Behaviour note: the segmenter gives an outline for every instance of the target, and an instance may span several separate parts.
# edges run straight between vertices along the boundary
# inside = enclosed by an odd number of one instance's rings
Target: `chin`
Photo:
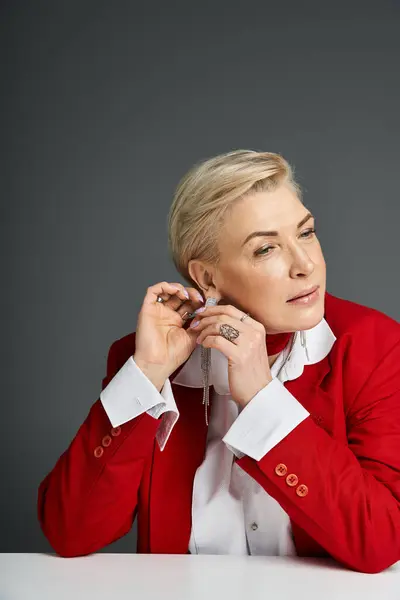
[[[299,309],[295,308],[295,311],[297,314],[291,316],[290,322],[294,326],[293,329],[298,330],[306,330],[311,329],[321,322],[324,316],[325,308],[323,299],[315,305],[308,308],[302,307]]]

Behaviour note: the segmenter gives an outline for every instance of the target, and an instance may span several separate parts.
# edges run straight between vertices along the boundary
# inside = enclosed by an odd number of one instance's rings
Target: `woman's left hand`
[[[262,324],[248,315],[244,321],[240,321],[244,313],[231,305],[218,305],[206,307],[203,311],[196,314],[190,326],[195,331],[200,333],[196,341],[206,347],[215,348],[222,352],[228,359],[228,378],[232,399],[238,404],[240,408],[244,408],[253,397],[273,379],[270,370],[266,342],[266,331]],[[239,336],[232,341],[227,340],[219,332],[220,325],[226,323],[239,331]],[[200,321],[197,326],[193,327],[194,321]]]

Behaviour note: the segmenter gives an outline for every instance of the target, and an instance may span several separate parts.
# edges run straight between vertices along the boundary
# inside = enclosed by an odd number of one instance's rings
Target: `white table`
[[[346,570],[333,561],[308,558],[206,555],[96,554],[75,558],[63,558],[49,554],[0,554],[0,600],[109,600],[113,598],[136,600],[254,600],[343,600],[349,598],[353,600],[400,600],[400,562],[380,574],[364,574]]]

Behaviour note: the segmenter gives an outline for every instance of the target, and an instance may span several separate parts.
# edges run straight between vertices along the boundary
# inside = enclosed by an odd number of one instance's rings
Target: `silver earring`
[[[205,406],[205,420],[208,427],[208,417],[207,412],[209,404],[209,375],[211,363],[211,348],[206,348],[201,345],[201,366],[203,377],[203,403]],[[218,304],[218,298],[210,297],[205,301],[205,306],[214,306]]]
[[[309,358],[307,346],[306,337],[306,332],[304,331],[300,331],[300,338],[301,344],[303,347],[304,348],[307,359],[308,363],[310,359]]]

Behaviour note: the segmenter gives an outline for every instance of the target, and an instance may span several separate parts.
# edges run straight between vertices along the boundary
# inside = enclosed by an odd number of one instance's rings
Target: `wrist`
[[[163,369],[160,365],[157,365],[144,361],[136,356],[134,354],[132,357],[135,363],[156,388],[160,392],[164,385],[168,375]]]
[[[271,375],[267,377],[267,379],[261,385],[257,386],[256,390],[246,397],[235,402],[237,403],[239,410],[239,414],[251,401],[255,396],[256,395],[270,383],[271,383],[273,379]]]

